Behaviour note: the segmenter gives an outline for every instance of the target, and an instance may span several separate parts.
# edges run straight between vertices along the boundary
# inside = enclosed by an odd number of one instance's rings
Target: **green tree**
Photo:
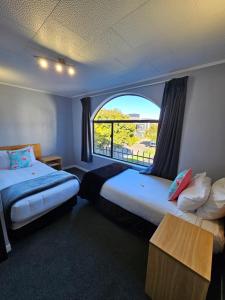
[[[121,147],[125,145],[129,145],[130,146],[136,143],[139,139],[135,136],[136,130],[136,125],[131,123],[114,123],[114,133],[113,135],[114,139],[114,143],[117,147]],[[95,145],[100,148],[110,146],[111,140],[111,124],[105,123],[95,124],[94,129]],[[123,114],[120,110],[116,109],[109,110],[105,109],[101,109],[96,116],[94,120],[128,120],[130,119],[129,115]]]
[[[129,115],[123,114],[120,110],[116,109],[100,109],[100,110],[95,117],[95,120],[126,120],[130,119]]]
[[[149,128],[146,129],[145,134],[145,138],[151,141],[157,142],[156,141],[157,137],[158,125],[157,123],[151,123]]]

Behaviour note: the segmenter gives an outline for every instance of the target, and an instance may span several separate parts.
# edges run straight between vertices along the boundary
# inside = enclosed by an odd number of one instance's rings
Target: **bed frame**
[[[149,241],[149,239],[153,234],[157,228],[157,226],[142,218],[132,213],[112,202],[108,200],[101,196],[99,196],[95,201],[94,203],[91,203],[98,211],[113,222],[126,229],[147,241]]]
[[[0,150],[18,150],[24,148],[28,146],[33,146],[33,148],[36,159],[40,159],[42,155],[41,146],[38,142],[37,144],[26,144],[20,145],[4,146],[0,146]]]

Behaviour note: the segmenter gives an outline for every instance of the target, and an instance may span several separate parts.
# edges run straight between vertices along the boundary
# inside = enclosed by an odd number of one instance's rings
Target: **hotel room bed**
[[[11,223],[12,221],[11,229],[17,229],[33,221],[43,215],[52,210],[73,197],[78,193],[79,189],[79,182],[75,177],[74,179],[58,185],[54,187],[50,188],[46,190],[24,198],[13,204],[11,208]],[[37,160],[32,167],[18,169],[16,170],[0,170],[0,192],[4,189],[13,185],[49,174],[56,170],[44,164]]]
[[[131,169],[127,169],[121,173],[107,180],[103,185],[100,192],[100,196],[123,209],[157,226],[158,226],[166,213],[170,213],[183,219],[199,226],[213,233],[214,237],[214,253],[218,253],[223,251],[225,241],[224,234],[224,227],[223,220],[203,220],[193,213],[185,213],[178,209],[175,201],[168,201],[168,189],[172,181],[154,176],[144,175],[140,174],[138,171]]]

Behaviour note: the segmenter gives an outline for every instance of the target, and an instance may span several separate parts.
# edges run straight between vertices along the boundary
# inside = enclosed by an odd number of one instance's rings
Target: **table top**
[[[159,226],[150,240],[150,243],[154,245],[164,252],[171,256],[181,263],[207,280],[210,281],[211,275],[212,255],[213,251],[213,234],[197,226],[183,220],[170,214],[167,214],[162,221]]]
[[[47,162],[55,160],[61,160],[61,157],[56,155],[51,155],[49,156],[42,156],[40,159],[40,161]]]

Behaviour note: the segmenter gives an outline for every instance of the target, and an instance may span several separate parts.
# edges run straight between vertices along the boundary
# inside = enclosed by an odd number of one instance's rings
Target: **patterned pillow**
[[[8,151],[9,158],[10,162],[10,169],[15,169],[24,168],[32,166],[31,158],[30,149],[22,149],[24,150],[16,151]]]
[[[169,200],[176,200],[182,191],[190,184],[192,176],[192,169],[187,169],[189,170],[185,170],[179,173],[171,185],[169,189]]]

